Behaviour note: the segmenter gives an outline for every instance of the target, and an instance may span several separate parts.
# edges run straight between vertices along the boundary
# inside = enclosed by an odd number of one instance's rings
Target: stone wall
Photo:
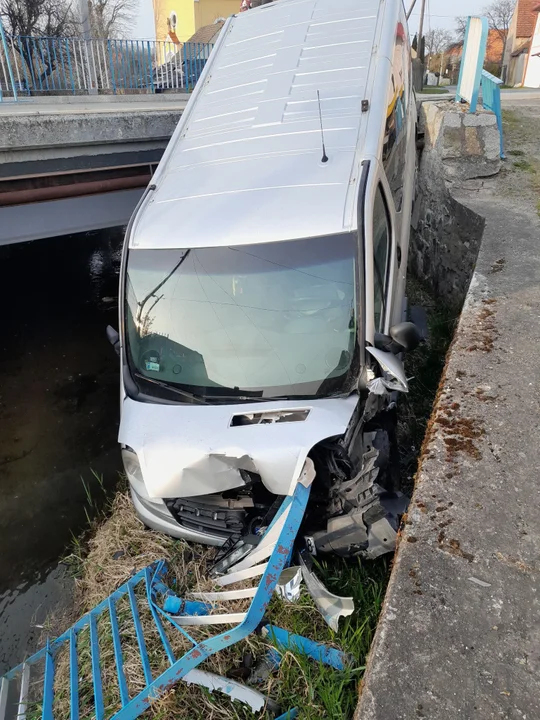
[[[453,305],[461,305],[467,291],[476,262],[484,225],[483,219],[457,201],[452,194],[453,189],[462,189],[478,178],[493,176],[499,172],[501,163],[499,152],[500,144],[496,118],[492,113],[482,111],[472,114],[453,102],[422,103],[419,114],[420,132],[424,134],[425,143],[419,164],[417,198],[413,215],[409,264],[410,272],[426,283],[436,296]]]

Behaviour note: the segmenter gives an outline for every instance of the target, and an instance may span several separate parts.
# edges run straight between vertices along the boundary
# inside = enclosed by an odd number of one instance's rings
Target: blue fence
[[[15,98],[26,95],[85,94],[120,94],[191,90],[200,76],[212,49],[212,44],[194,43],[175,44],[171,42],[110,39],[89,39],[58,37],[10,36],[0,31],[0,98],[8,96]]]
[[[500,136],[500,152],[501,158],[505,159],[503,132],[503,126],[500,87],[504,82],[495,76],[484,70],[482,70],[481,86],[482,90],[482,104],[484,108],[490,110],[496,115]]]

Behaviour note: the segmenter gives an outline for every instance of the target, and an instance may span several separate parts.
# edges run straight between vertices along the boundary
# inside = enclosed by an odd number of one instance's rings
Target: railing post
[[[481,82],[482,90],[482,103],[484,108],[491,111],[495,114],[500,135],[500,155],[502,159],[506,159],[504,148],[503,126],[500,87],[503,84],[501,80],[483,69]]]
[[[69,48],[69,43],[67,38],[64,39],[65,45],[69,70],[71,86],[73,95],[75,95],[75,86],[73,72],[72,67],[71,56]]]
[[[18,98],[16,85],[15,83],[10,57],[8,51],[8,47],[4,30],[3,23],[0,17],[0,39],[2,44],[2,48],[5,55],[7,64],[8,72],[10,79],[14,99],[16,102]],[[0,86],[0,101],[2,101],[2,91]]]
[[[116,95],[116,89],[115,74],[112,50],[111,40],[109,38],[107,41],[108,47],[108,51],[111,73],[111,79],[113,94]]]
[[[153,68],[151,50],[151,46],[150,41],[147,41],[147,50],[148,66],[150,77],[151,88],[153,93],[155,92],[154,87]],[[156,53],[157,58],[157,49],[156,45],[154,46]]]

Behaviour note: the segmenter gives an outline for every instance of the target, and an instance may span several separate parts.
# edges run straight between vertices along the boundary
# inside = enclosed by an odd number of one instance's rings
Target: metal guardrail
[[[500,87],[504,82],[495,76],[482,69],[481,85],[482,91],[482,104],[484,108],[491,111],[495,114],[500,134],[500,155],[502,159],[506,158],[504,150],[503,125]]]
[[[21,96],[40,95],[126,94],[192,90],[202,72],[213,46],[212,44],[186,43],[179,45],[166,41],[153,41],[110,39],[89,39],[62,37],[13,36],[2,33],[0,47],[0,101],[2,96],[16,99]]]
[[[249,705],[257,712],[265,708],[278,720],[296,717],[296,709],[282,715],[277,706],[256,690],[226,678],[198,670],[198,666],[212,655],[241,641],[260,628],[278,650],[272,657],[272,666],[280,665],[280,652],[293,651],[341,671],[352,661],[345,653],[267,623],[263,618],[283,570],[289,565],[294,543],[304,515],[315,474],[313,463],[308,459],[290,495],[286,496],[256,546],[245,541],[230,558],[231,566],[214,582],[221,587],[242,584],[241,588],[216,592],[191,592],[191,599],[182,598],[167,586],[167,565],[162,560],[140,571],[53,641],[48,640],[43,648],[0,678],[0,720],[16,716],[20,720],[41,716],[42,720],[52,720],[59,715],[55,706],[55,691],[59,691],[58,672],[61,667],[69,678],[69,715],[72,720],[90,716],[99,720],[136,720],[153,702],[163,696],[180,680],[221,691]],[[139,660],[145,682],[143,690],[130,690],[125,663],[125,654],[128,628],[133,628],[137,641]],[[227,629],[212,636],[192,637],[186,628],[227,625]],[[183,634],[190,648],[179,657],[174,653],[170,632]],[[222,613],[222,605],[241,599],[252,600],[246,612]],[[247,580],[261,578],[256,586],[245,587]],[[148,643],[151,636],[154,640],[150,657]],[[104,665],[108,668],[104,684]],[[91,679],[93,693],[88,692]]]

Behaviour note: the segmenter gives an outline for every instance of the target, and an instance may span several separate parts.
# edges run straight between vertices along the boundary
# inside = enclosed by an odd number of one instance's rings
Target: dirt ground
[[[512,197],[518,206],[524,204],[528,206],[532,203],[540,216],[540,102],[529,105],[518,104],[503,110],[504,132],[505,147],[507,158],[497,179],[497,191],[507,197]]]

